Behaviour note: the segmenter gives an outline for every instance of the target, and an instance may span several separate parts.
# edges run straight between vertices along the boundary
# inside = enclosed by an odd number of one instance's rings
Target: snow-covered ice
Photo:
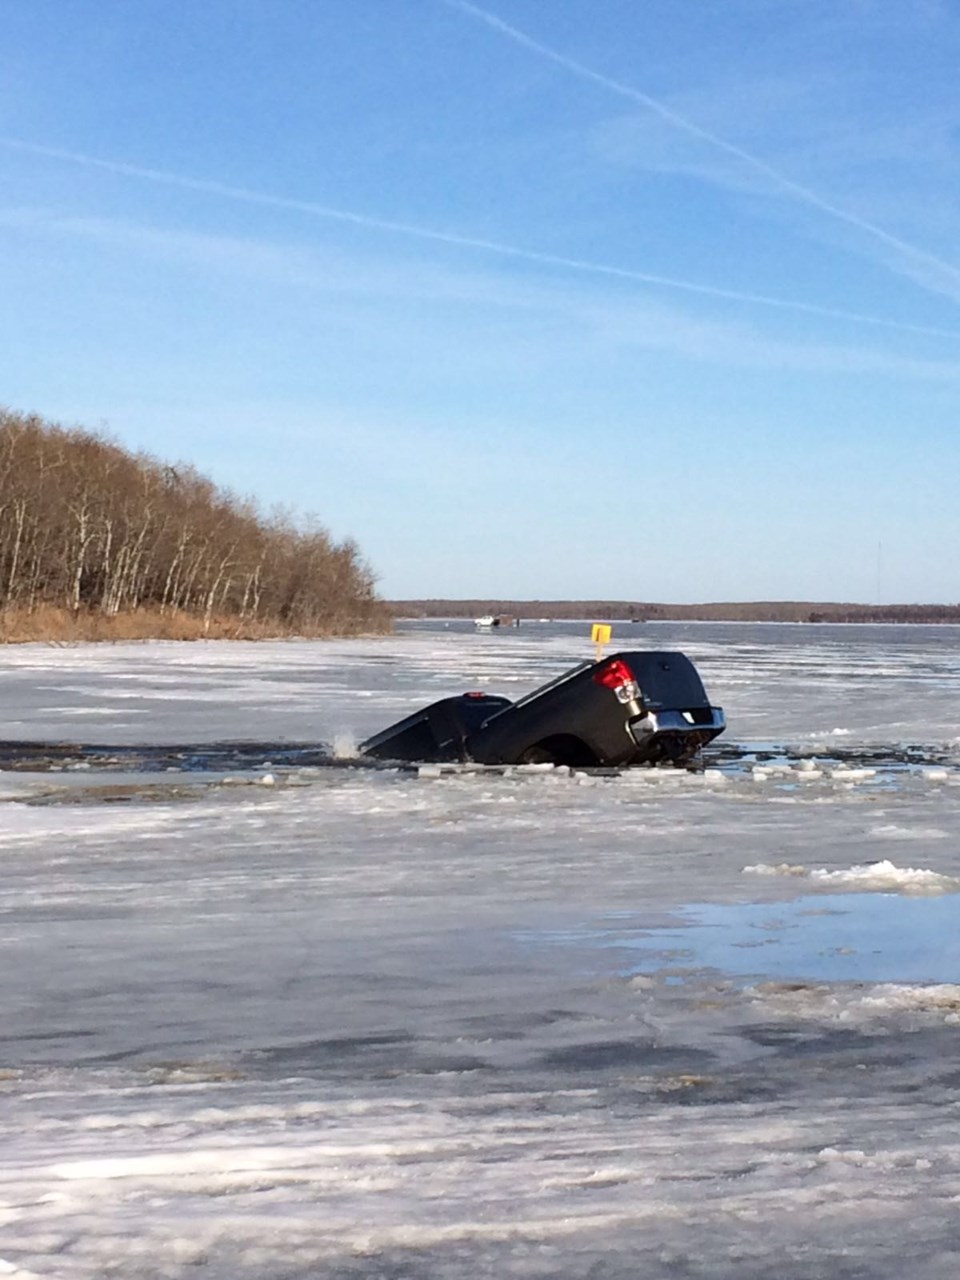
[[[960,929],[960,630],[657,624],[617,628],[617,647],[684,648],[731,726],[699,772],[639,769],[614,777],[549,768],[365,770],[298,762],[286,746],[324,743],[346,761],[358,740],[426,701],[470,687],[515,696],[591,653],[588,624],[535,624],[483,635],[464,624],[415,623],[390,638],[339,642],[164,644],[5,648],[0,659],[0,740],[93,743],[118,750],[109,767],[78,754],[0,773],[0,1274],[56,1280],[209,1277],[213,1280],[587,1278],[953,1279],[960,1261]],[[245,741],[237,770],[140,769],[138,748]]]

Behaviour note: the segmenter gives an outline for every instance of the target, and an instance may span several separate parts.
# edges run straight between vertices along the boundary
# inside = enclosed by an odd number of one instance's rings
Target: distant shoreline
[[[394,619],[442,618],[449,619],[501,616],[530,621],[604,620],[630,623],[659,622],[899,623],[912,624],[960,624],[960,604],[900,604],[874,605],[834,602],[716,602],[683,605],[635,601],[579,600],[558,601],[475,599],[468,600],[424,599],[420,600],[391,600],[385,602]]]

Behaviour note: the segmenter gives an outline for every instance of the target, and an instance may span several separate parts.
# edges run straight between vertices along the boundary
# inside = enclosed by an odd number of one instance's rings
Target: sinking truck
[[[703,746],[725,730],[724,710],[711,705],[695,666],[683,653],[659,651],[619,652],[598,661],[582,663],[516,701],[476,691],[444,698],[414,713],[367,739],[359,748],[362,757],[401,762],[471,762],[488,765],[545,763],[583,768],[667,763],[684,767],[696,759]]]

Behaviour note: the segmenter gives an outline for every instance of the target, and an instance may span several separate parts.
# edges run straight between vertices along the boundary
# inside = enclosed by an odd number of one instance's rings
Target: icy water
[[[538,624],[482,635],[463,624],[412,623],[388,639],[329,643],[181,644],[6,648],[0,665],[0,1274],[54,1278],[472,1278],[955,1277],[960,1258],[960,629],[648,624],[615,628],[615,648],[683,648],[731,726],[697,772],[642,769],[609,776],[533,766],[499,771],[358,769],[349,763],[356,742],[424,702],[471,687],[515,697],[590,654],[589,624]]]

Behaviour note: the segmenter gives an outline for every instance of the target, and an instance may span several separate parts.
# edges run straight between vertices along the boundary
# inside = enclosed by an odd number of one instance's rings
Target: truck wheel
[[[518,755],[516,763],[546,763],[574,767],[592,767],[600,763],[594,751],[580,739],[572,735],[559,734],[548,737],[530,745]]]

